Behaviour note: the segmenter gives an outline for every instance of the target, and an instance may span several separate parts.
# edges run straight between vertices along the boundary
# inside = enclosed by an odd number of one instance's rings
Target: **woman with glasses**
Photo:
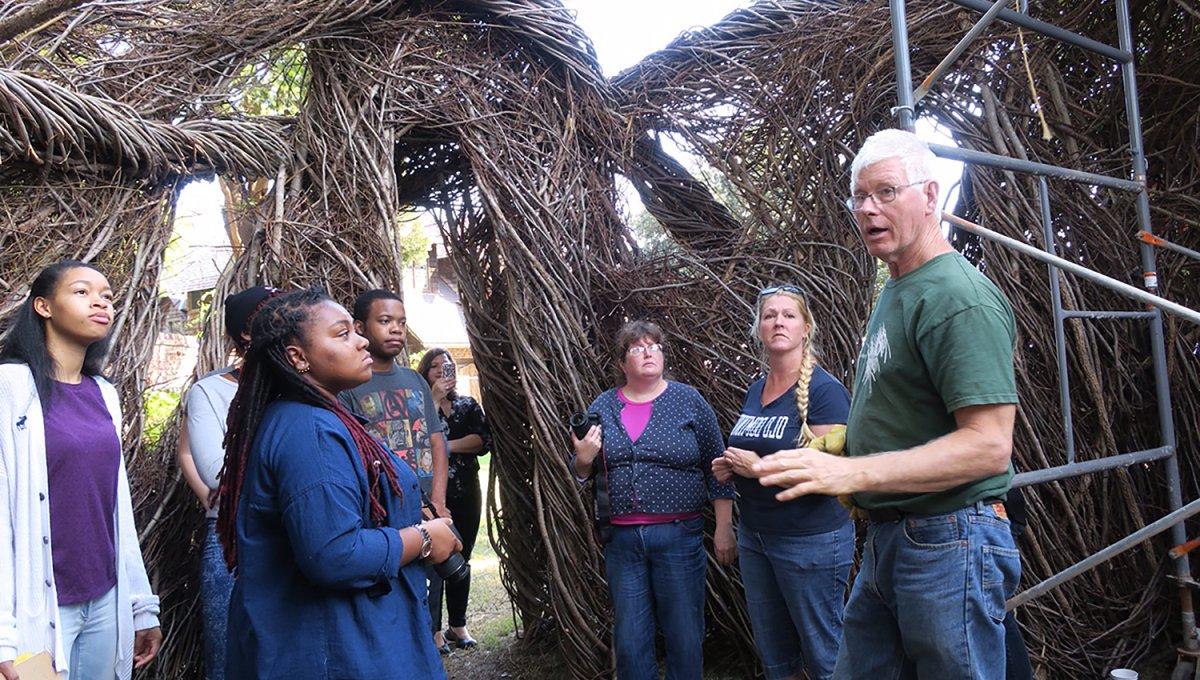
[[[587,410],[601,419],[581,440],[572,435],[575,453],[571,462],[580,483],[596,477],[598,520],[612,524],[603,535],[606,574],[614,611],[614,642],[618,679],[639,680],[659,677],[655,657],[656,620],[666,640],[666,679],[701,679],[706,562],[702,511],[711,502],[716,516],[715,547],[718,559],[727,565],[737,555],[731,521],[733,485],[716,482],[710,462],[723,454],[723,439],[713,409],[693,387],[664,379],[663,331],[654,323],[633,320],[620,329],[615,344],[623,384],[600,395]]]
[[[712,462],[717,480],[733,479],[737,487],[740,518],[738,537],[739,563],[755,642],[768,680],[800,677],[802,670],[812,679],[831,678],[842,638],[842,614],[856,535],[846,509],[830,496],[806,496],[783,503],[775,498],[780,489],[760,485],[753,463],[780,450],[799,448],[846,422],[850,403],[847,388],[818,365],[814,339],[816,326],[802,290],[785,284],[764,289],[758,296],[756,322],[751,335],[764,351],[769,372],[750,386],[724,455]]]

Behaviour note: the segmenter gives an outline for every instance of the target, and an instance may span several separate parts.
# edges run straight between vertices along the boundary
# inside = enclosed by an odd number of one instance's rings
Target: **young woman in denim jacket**
[[[226,677],[289,680],[298,678],[399,680],[446,677],[429,635],[430,619],[423,601],[426,592],[425,561],[440,562],[460,546],[446,519],[423,521],[418,483],[412,469],[365,430],[362,422],[338,403],[337,393],[367,382],[373,374],[366,339],[356,333],[350,313],[318,290],[302,290],[270,299],[251,321],[251,341],[230,413],[225,464],[219,489],[218,529],[228,566],[237,572],[230,605],[226,665]]]
[[[617,359],[624,379],[623,386],[606,391],[591,404],[588,411],[600,416],[601,426],[593,426],[582,440],[574,438],[573,468],[583,482],[600,471],[606,476],[611,508],[612,535],[604,547],[605,569],[613,608],[617,677],[626,680],[659,678],[655,655],[655,621],[661,626],[666,644],[666,679],[671,680],[699,680],[702,675],[706,557],[703,541],[703,508],[711,502],[716,515],[715,548],[721,562],[731,563],[736,551],[731,523],[732,485],[718,483],[711,471],[711,460],[721,455],[724,445],[713,409],[693,387],[664,379],[663,334],[656,324],[636,320],[625,325],[616,337]]]
[[[849,394],[845,387],[817,364],[813,338],[817,329],[806,300],[799,287],[775,286],[763,290],[758,297],[755,329],[751,333],[765,351],[769,372],[749,387],[741,413],[729,437],[729,448],[712,466],[719,480],[734,479],[738,490],[739,521],[738,540],[739,563],[755,642],[768,680],[800,677],[802,669],[815,680],[831,677],[841,641],[842,614],[854,548],[854,528],[847,511],[831,496],[810,496],[782,503],[774,498],[779,488],[761,486],[751,466],[762,456],[802,446],[848,420]]]
[[[134,667],[147,665],[156,655],[162,639],[158,621],[159,601],[151,590],[141,554],[121,445],[121,411],[116,389],[100,375],[114,318],[114,294],[106,278],[91,265],[66,260],[46,268],[33,280],[28,298],[17,311],[0,346],[0,679],[17,678],[14,661],[18,654],[49,652],[59,673],[69,680],[129,680]]]

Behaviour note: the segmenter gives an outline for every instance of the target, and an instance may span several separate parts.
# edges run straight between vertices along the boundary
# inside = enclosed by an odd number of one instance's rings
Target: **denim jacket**
[[[593,476],[602,465],[607,474],[612,516],[637,513],[662,514],[697,512],[714,499],[734,498],[734,485],[718,483],[711,473],[711,461],[723,453],[724,441],[713,409],[692,386],[671,381],[665,391],[655,399],[650,420],[636,442],[631,441],[621,421],[622,404],[615,388],[604,392],[589,406],[589,411],[600,415],[603,441],[602,452],[593,465]]]
[[[405,462],[392,454],[401,494],[394,494],[386,482],[382,483],[387,519],[383,527],[371,522],[367,475],[349,431],[331,411],[291,401],[277,401],[267,408],[247,460],[236,524],[239,564],[229,612],[227,677],[265,680],[297,678],[399,680],[446,677],[430,637],[431,621],[427,606],[425,565],[418,560],[400,567],[403,544],[398,530],[421,521],[421,504],[417,478]]]

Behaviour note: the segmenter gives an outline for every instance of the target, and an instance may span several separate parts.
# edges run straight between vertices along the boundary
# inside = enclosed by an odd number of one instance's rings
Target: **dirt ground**
[[[560,664],[553,654],[540,654],[522,649],[514,635],[509,634],[488,645],[471,650],[454,651],[446,661],[447,674],[450,680],[551,680],[564,680]]]

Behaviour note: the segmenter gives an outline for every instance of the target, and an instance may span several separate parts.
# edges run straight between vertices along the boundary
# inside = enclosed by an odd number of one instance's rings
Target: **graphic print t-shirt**
[[[764,487],[757,480],[734,475],[741,521],[746,528],[758,532],[789,535],[806,535],[837,530],[849,519],[848,511],[832,497],[820,495],[805,496],[786,502],[777,501],[774,495],[783,489],[776,487]],[[764,407],[761,402],[765,378],[757,381],[749,387],[741,413],[728,438],[729,446],[753,451],[763,457],[784,449],[796,448],[800,425],[794,392],[790,389]],[[810,426],[846,423],[850,404],[849,393],[839,381],[820,367],[815,366],[809,386],[809,406],[807,422]]]
[[[367,430],[376,436],[390,449],[405,460],[417,475],[422,491],[431,492],[433,471],[432,434],[443,432],[443,423],[438,413],[428,383],[412,369],[398,365],[390,372],[376,372],[369,382],[339,394],[339,400],[355,414],[367,420]]]

